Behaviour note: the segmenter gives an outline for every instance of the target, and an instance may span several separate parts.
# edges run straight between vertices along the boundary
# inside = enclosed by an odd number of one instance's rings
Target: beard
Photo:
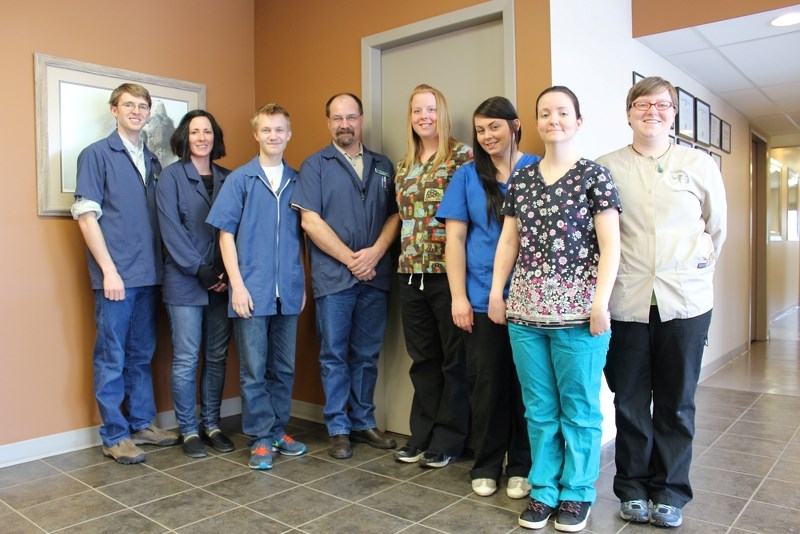
[[[337,144],[342,147],[348,147],[357,141],[353,130],[348,128],[343,128],[336,131],[336,135],[335,136]]]

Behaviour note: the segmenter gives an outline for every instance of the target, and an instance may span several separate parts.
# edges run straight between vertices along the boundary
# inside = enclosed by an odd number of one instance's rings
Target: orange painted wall
[[[91,355],[95,332],[92,300],[82,239],[76,223],[67,217],[38,217],[34,113],[34,52],[206,84],[208,108],[223,125],[229,156],[220,162],[227,166],[239,166],[257,150],[247,123],[254,104],[253,52],[254,48],[253,0],[202,0],[182,1],[140,0],[130,5],[97,0],[66,2],[55,0],[0,3],[0,55],[3,72],[0,87],[4,124],[0,131],[5,199],[0,214],[0,242],[4,251],[0,269],[3,291],[0,330],[0,445],[100,424],[93,397]],[[170,410],[168,326],[162,314],[161,340],[154,364],[158,411]],[[238,394],[238,363],[233,359],[225,395]]]
[[[285,153],[289,164],[298,169],[304,158],[331,142],[324,116],[324,104],[331,95],[340,92],[361,93],[361,38],[480,3],[475,0],[406,0],[402,1],[376,0],[344,4],[327,0],[300,0],[293,2],[278,0],[257,0],[255,6],[256,47],[255,52],[255,97],[257,103],[277,102],[287,108],[292,116],[293,136]],[[540,90],[550,85],[550,58],[549,0],[515,0],[518,110],[528,126],[523,149],[541,151],[533,124],[533,101]],[[296,369],[295,398],[312,403],[325,403],[319,376],[318,349],[311,301],[300,320]],[[469,58],[454,58],[453,65],[442,68],[480,68],[470,64]]]
[[[798,3],[792,0],[760,0],[756,3],[752,0],[705,0],[700,2],[696,0],[673,0],[667,3],[657,2],[650,0],[632,0],[632,15],[633,37],[638,37],[715,22],[795,5]]]

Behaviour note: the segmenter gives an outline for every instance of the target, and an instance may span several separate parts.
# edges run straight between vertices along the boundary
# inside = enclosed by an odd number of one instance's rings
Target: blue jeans
[[[595,482],[598,478],[602,435],[602,416],[600,404],[601,379],[611,332],[594,337],[590,335],[588,324],[558,329],[536,328],[509,323],[509,333],[515,363],[521,386],[530,443],[532,466],[528,479],[532,486],[531,497],[553,507],[564,501],[594,502],[596,498]]]
[[[334,294],[316,298],[317,328],[320,345],[320,359],[322,383],[326,396],[326,402],[323,415],[330,436],[349,433],[353,430],[363,430],[377,427],[374,417],[374,391],[377,378],[377,361],[384,338],[387,318],[388,292],[361,283]]]
[[[227,300],[212,298],[208,306],[188,306],[166,305],[170,320],[173,349],[172,380],[172,394],[176,416],[181,434],[185,435],[199,432],[199,424],[195,415],[196,395],[196,380],[201,344],[205,347],[201,375],[201,418],[206,431],[218,428],[220,416],[220,408],[224,383],[227,353],[231,334],[231,322],[227,315]]]
[[[110,447],[129,437],[131,433],[150,426],[156,414],[150,364],[155,351],[157,335],[156,322],[156,308],[159,295],[159,286],[125,288],[125,300],[112,301],[105,298],[102,290],[95,290],[95,317],[97,328],[97,336],[93,354],[95,394],[102,422],[99,432],[104,445]],[[122,411],[123,402],[127,416]]]
[[[295,363],[295,353],[298,315],[278,315],[255,316],[248,319],[238,318],[233,319],[236,343],[240,361],[240,383],[242,402],[242,424],[243,432],[251,437],[250,445],[260,440],[274,441],[282,436],[290,415]]]

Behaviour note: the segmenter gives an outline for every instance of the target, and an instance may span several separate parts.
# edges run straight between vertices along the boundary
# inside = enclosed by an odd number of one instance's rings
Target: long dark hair
[[[475,168],[480,179],[486,196],[487,216],[490,221],[493,217],[496,221],[501,222],[500,213],[504,199],[497,181],[498,170],[491,157],[481,146],[478,141],[477,132],[473,125],[473,149]],[[507,121],[512,135],[510,151],[512,161],[522,135],[521,126],[517,128],[513,121],[518,120],[518,114],[513,105],[507,98],[500,96],[495,96],[487,99],[478,106],[473,114],[473,124],[476,117],[495,118]]]
[[[173,152],[184,163],[190,161],[191,153],[189,143],[189,127],[192,120],[197,117],[206,117],[210,121],[214,135],[213,146],[210,155],[210,160],[213,161],[226,156],[222,130],[215,119],[212,114],[204,110],[197,109],[190,111],[184,115],[170,139],[170,145]]]

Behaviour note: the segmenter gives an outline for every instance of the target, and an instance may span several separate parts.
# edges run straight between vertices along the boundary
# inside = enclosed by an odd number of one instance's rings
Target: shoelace
[[[268,451],[267,450],[267,446],[262,444],[255,448],[252,452],[253,455],[266,455]]]
[[[295,440],[288,435],[284,434],[281,439],[276,442],[277,443],[283,442],[287,444],[291,444],[295,442]]]
[[[580,514],[581,510],[581,504],[575,501],[565,501],[560,504],[559,511],[561,512],[565,512],[576,516]]]
[[[527,506],[527,509],[533,511],[537,513],[544,513],[546,505],[538,500],[530,500]]]

